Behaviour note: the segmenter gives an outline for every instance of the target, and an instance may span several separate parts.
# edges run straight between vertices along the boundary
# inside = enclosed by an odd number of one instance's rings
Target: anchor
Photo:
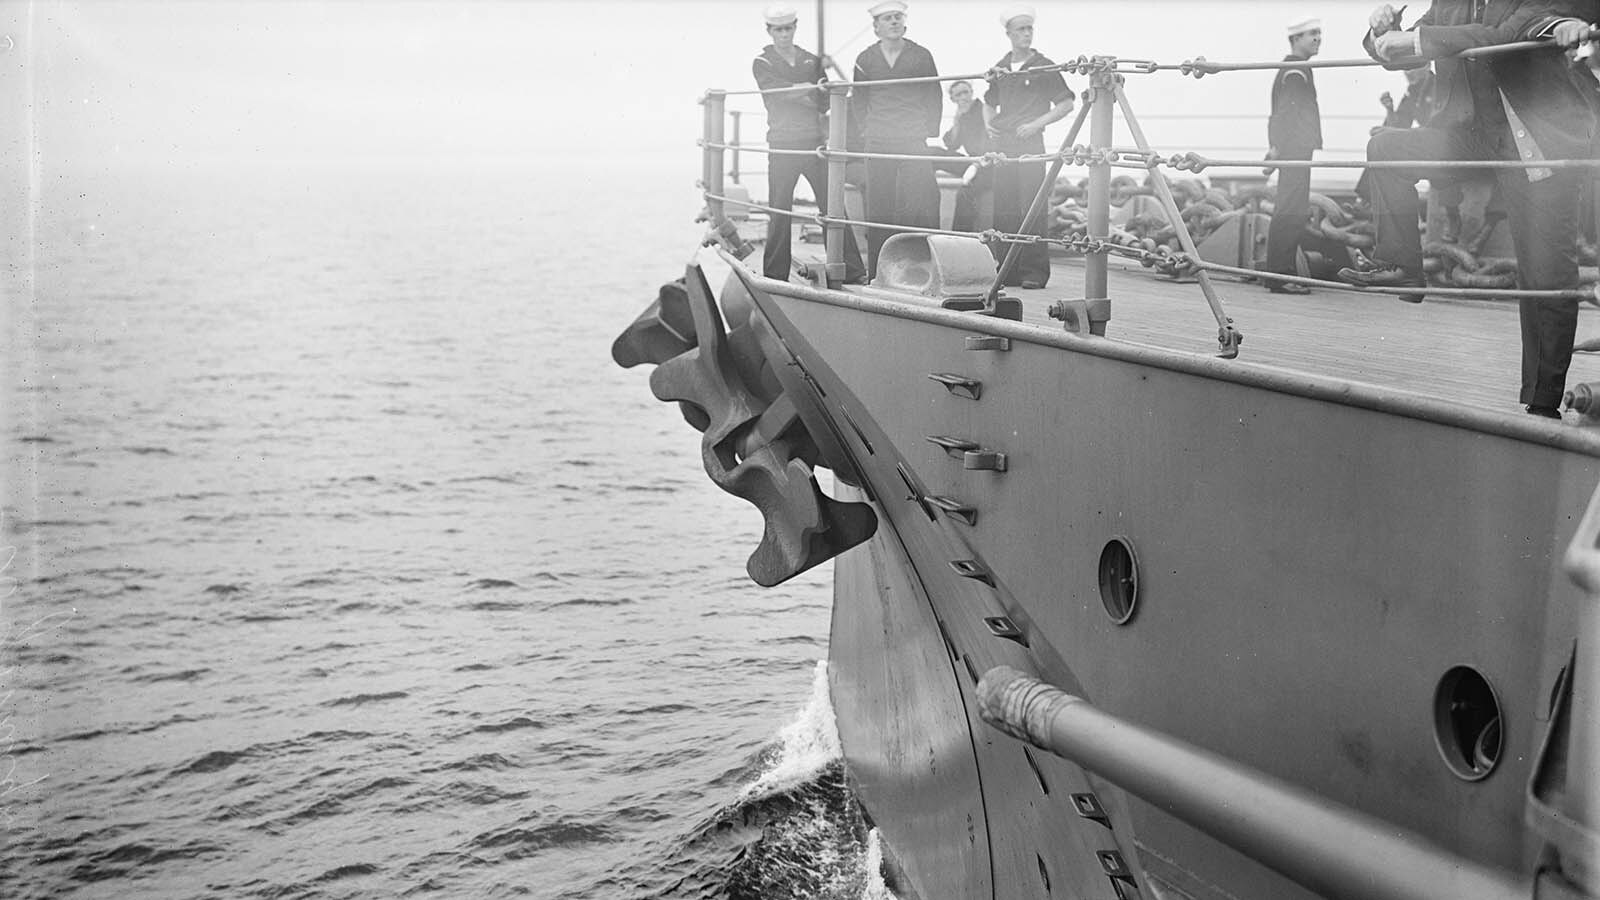
[[[663,286],[656,301],[617,338],[612,347],[613,359],[624,368],[647,362],[658,365],[650,378],[652,393],[663,402],[678,402],[686,420],[702,433],[702,461],[709,477],[722,489],[751,503],[763,514],[763,538],[746,563],[747,572],[758,585],[774,586],[866,540],[876,531],[876,516],[868,504],[836,501],[822,492],[812,472],[819,451],[794,406],[772,373],[756,333],[754,309],[735,310],[746,320],[731,332],[726,331],[701,267],[690,263],[683,279]]]

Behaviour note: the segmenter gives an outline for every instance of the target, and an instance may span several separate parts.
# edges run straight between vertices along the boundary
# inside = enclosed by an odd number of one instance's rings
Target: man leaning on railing
[[[1364,45],[1373,57],[1402,69],[1434,62],[1444,102],[1427,128],[1379,131],[1368,143],[1368,161],[1516,160],[1536,164],[1543,160],[1586,159],[1595,155],[1600,102],[1568,55],[1553,48],[1501,53],[1470,60],[1457,57],[1462,51],[1525,40],[1547,39],[1566,48],[1577,45],[1589,32],[1598,4],[1592,0],[1437,0],[1410,29],[1401,30],[1398,13],[1386,3],[1371,14]],[[1577,288],[1578,190],[1586,170],[1533,167],[1495,169],[1511,221],[1521,290],[1556,290]],[[1372,268],[1340,270],[1340,278],[1356,285],[1420,288],[1402,299],[1419,303],[1424,293],[1416,181],[1434,174],[1424,163],[1415,168],[1380,168],[1366,172],[1367,198],[1373,207],[1376,237]],[[1578,300],[1523,299],[1519,301],[1522,354],[1521,402],[1530,414],[1558,418],[1576,328]]]

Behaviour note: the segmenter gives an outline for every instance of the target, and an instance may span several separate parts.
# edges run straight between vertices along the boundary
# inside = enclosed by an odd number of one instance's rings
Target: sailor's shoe
[[[1378,263],[1371,269],[1363,270],[1347,267],[1339,269],[1338,277],[1347,283],[1362,287],[1426,287],[1421,274],[1411,273],[1393,265]],[[1419,292],[1399,294],[1399,299],[1406,302],[1421,303],[1425,295]]]

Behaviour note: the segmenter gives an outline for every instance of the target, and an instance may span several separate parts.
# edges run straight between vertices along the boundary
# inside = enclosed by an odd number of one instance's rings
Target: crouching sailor
[[[768,160],[768,205],[783,210],[792,210],[794,189],[802,175],[809,183],[820,211],[827,215],[827,166],[814,152],[825,143],[824,114],[828,107],[825,87],[809,91],[792,91],[762,95],[768,118],[767,146],[773,150],[807,151],[807,155],[771,154]],[[825,80],[821,58],[794,43],[798,20],[794,7],[778,3],[764,10],[766,29],[772,40],[753,61],[752,69],[758,87],[764,90],[807,84],[820,84]],[[773,213],[769,221],[763,258],[763,274],[769,278],[788,281],[791,268],[791,216]],[[851,283],[863,282],[866,275],[852,230],[845,228],[845,280]]]

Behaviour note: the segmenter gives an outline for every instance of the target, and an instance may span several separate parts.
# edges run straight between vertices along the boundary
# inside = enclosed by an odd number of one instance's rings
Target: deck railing
[[[834,81],[762,90],[708,90],[702,100],[705,110],[702,182],[708,216],[715,230],[726,238],[726,204],[734,204],[776,215],[813,219],[824,228],[827,252],[826,285],[837,289],[844,283],[844,229],[857,225],[901,231],[959,236],[1009,245],[984,305],[991,314],[1023,243],[1047,242],[1082,252],[1086,256],[1085,305],[1108,299],[1109,256],[1123,256],[1172,275],[1194,275],[1217,322],[1220,356],[1236,357],[1242,336],[1235,328],[1209,275],[1216,272],[1254,278],[1255,270],[1203,260],[1176,204],[1165,170],[1198,174],[1209,169],[1261,168],[1264,159],[1211,158],[1194,151],[1159,154],[1149,145],[1124,88],[1127,76],[1176,72],[1196,78],[1236,71],[1378,67],[1386,64],[1367,58],[1356,59],[1222,63],[1199,57],[1174,64],[1098,54],[1015,72],[999,69],[978,73],[854,82]],[[1042,155],[924,156],[847,151],[849,92],[894,85],[999,79],[1052,72],[1087,76],[1091,81],[1083,104],[1058,151]],[[932,161],[998,166],[1048,162],[1051,166],[1017,234],[997,231],[968,232],[848,219],[845,213],[845,166],[852,159],[925,159]],[[728,97],[827,90],[829,97],[828,143],[812,152],[741,145],[736,134],[731,143],[725,136]],[[808,215],[730,196],[726,190],[727,154],[734,154],[733,176],[738,180],[737,153],[777,155],[816,155],[828,161],[829,193],[824,212]],[[1114,243],[1110,235],[1111,169],[1144,169],[1182,250],[1172,253]],[[1412,161],[1270,160],[1274,168],[1583,169],[1600,172],[1600,158],[1549,160],[1418,160]],[[1088,167],[1087,233],[1068,237],[1042,237],[1035,233],[1061,169],[1068,164]],[[1577,300],[1600,304],[1600,284],[1593,290],[1531,290],[1427,286],[1429,295],[1492,300],[1519,299]],[[1274,280],[1343,291],[1400,295],[1418,293],[1415,287],[1364,287],[1309,277],[1273,274]],[[1549,41],[1524,41],[1467,50],[1460,57],[1477,58],[1506,53],[1555,51]],[[1114,145],[1114,115],[1118,111],[1136,146]],[[1086,119],[1090,131],[1088,144],[1076,143]],[[1591,28],[1584,41],[1600,41],[1600,28]]]

